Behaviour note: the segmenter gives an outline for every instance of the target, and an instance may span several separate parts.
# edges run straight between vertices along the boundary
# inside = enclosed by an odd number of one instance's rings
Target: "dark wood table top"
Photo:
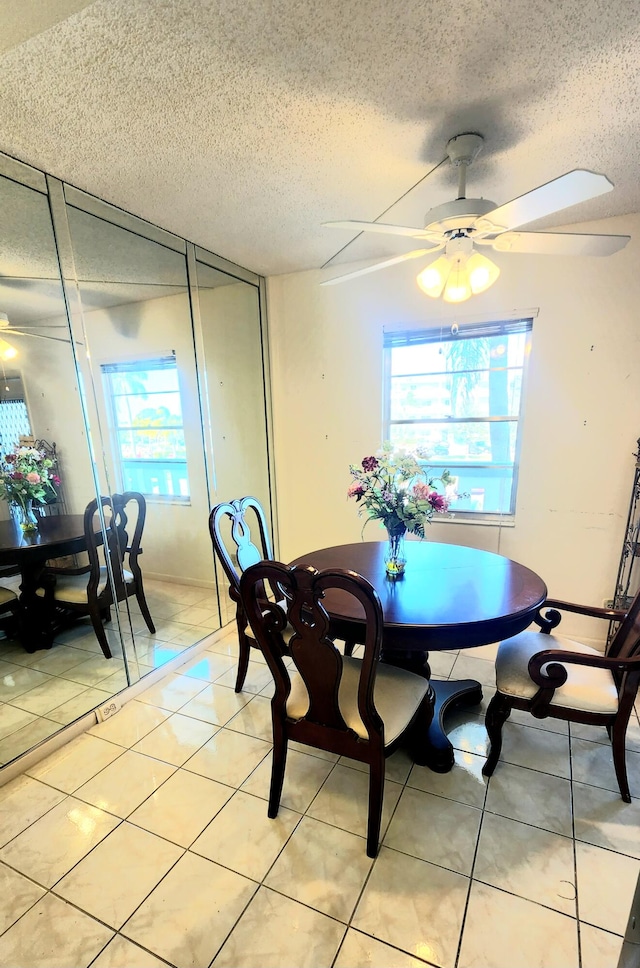
[[[386,579],[384,560],[387,542],[360,542],[315,551],[299,557],[291,564],[308,564],[320,570],[331,567],[350,569],[366,577],[378,592],[383,608],[386,641],[391,637],[399,649],[435,650],[465,648],[488,644],[513,635],[527,627],[547,596],[546,585],[536,573],[524,566],[500,555],[467,547],[435,542],[434,541],[405,541],[406,569],[403,579],[394,581]],[[335,590],[327,594],[325,604],[341,638],[350,631],[356,635],[362,620],[357,603],[344,592]]]
[[[26,560],[36,560],[71,553],[84,547],[84,520],[83,515],[62,514],[39,518],[39,531],[25,535],[13,520],[0,521],[0,563],[20,563]]]

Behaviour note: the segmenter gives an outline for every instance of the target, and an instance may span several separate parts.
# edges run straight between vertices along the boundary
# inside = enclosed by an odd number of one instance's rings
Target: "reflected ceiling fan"
[[[437,206],[427,211],[424,228],[401,226],[353,220],[325,222],[323,226],[409,237],[425,243],[423,247],[325,281],[320,285],[332,285],[412,259],[419,258],[444,250],[443,254],[418,274],[416,282],[427,295],[454,303],[461,302],[474,295],[485,291],[498,279],[500,268],[479,250],[487,247],[499,252],[559,255],[583,255],[608,256],[623,248],[629,240],[630,236],[545,232],[525,232],[513,231],[521,226],[610,191],[614,186],[605,176],[581,169],[573,170],[502,205],[480,198],[466,198],[466,172],[482,148],[484,138],[480,134],[466,133],[455,137],[447,143],[447,155],[459,174],[458,197],[454,200]]]
[[[18,351],[4,338],[5,334],[30,337],[61,342],[70,342],[69,338],[51,335],[43,333],[42,329],[55,329],[66,328],[57,324],[35,323],[29,323],[12,326],[6,313],[0,310],[0,359],[6,362],[13,359],[18,355]]]

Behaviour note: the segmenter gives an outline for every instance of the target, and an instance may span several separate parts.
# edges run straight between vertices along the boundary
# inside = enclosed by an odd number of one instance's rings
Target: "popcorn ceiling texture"
[[[638,50],[640,23],[637,0],[402,0],[306,0],[99,0],[0,56],[0,149],[261,273],[273,274],[320,266],[353,236],[348,232],[321,228],[322,220],[345,218],[374,219],[444,157],[446,140],[468,129],[484,134],[486,147],[469,175],[468,194],[503,202],[577,166],[606,173],[616,185],[614,192],[535,225],[548,227],[640,211],[636,140],[640,125]],[[455,197],[456,176],[447,163],[384,216],[386,221],[422,225],[426,209]],[[406,251],[412,240],[360,237],[334,264]]]

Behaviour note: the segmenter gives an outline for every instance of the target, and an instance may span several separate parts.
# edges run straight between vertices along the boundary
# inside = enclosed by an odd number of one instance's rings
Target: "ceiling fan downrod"
[[[466,195],[466,175],[468,166],[472,164],[482,148],[484,140],[482,136],[476,133],[464,133],[449,140],[446,151],[453,166],[458,168],[458,200],[465,199]]]

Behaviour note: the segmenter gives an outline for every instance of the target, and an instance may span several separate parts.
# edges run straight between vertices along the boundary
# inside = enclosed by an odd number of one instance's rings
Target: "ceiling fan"
[[[426,246],[325,281],[320,285],[332,285],[412,259],[419,258],[444,250],[444,254],[419,273],[416,282],[427,295],[455,303],[487,290],[500,275],[499,267],[478,250],[485,247],[500,252],[559,255],[610,255],[627,245],[630,236],[547,232],[520,232],[513,229],[610,191],[614,186],[605,176],[581,169],[573,170],[499,206],[494,202],[480,198],[466,198],[466,172],[481,149],[484,140],[480,134],[466,133],[452,138],[447,145],[447,154],[452,164],[458,168],[458,198],[427,211],[424,228],[352,220],[325,222],[323,226],[404,236],[420,240]]]
[[[28,323],[17,326],[12,326],[6,313],[0,310],[0,360],[7,361],[13,359],[18,355],[18,351],[4,338],[5,334],[31,337],[62,342],[71,342],[68,338],[50,335],[42,332],[43,329],[54,329],[67,328],[56,324],[50,324]]]

